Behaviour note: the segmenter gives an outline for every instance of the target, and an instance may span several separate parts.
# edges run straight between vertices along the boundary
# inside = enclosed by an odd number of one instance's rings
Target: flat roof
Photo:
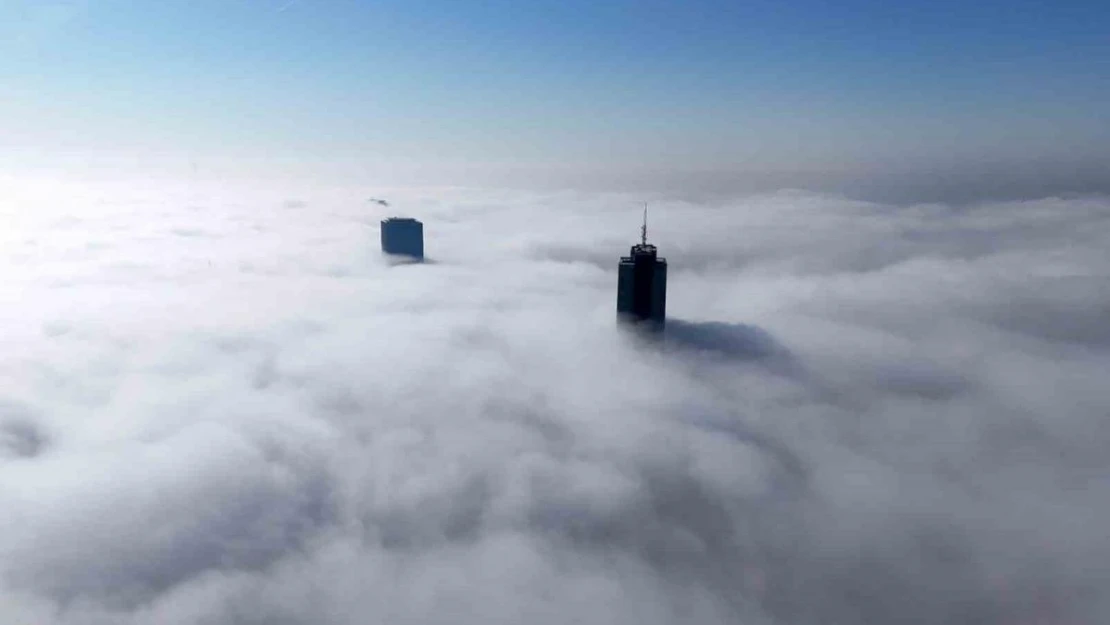
[[[383,223],[390,222],[406,222],[421,223],[420,221],[414,218],[410,217],[390,217],[382,220]]]

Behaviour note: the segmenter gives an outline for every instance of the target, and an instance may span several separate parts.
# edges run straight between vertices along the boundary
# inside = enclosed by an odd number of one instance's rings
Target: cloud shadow
[[[796,366],[794,357],[787,348],[766,330],[751,324],[708,321],[695,322],[678,319],[667,319],[664,337],[664,343],[667,348],[673,350],[698,352],[722,357],[733,360],[773,365],[777,367]]]
[[[409,265],[433,265],[438,263],[435,259],[428,257],[417,258],[408,256],[383,253],[383,257],[386,259],[386,263],[391,267]]]

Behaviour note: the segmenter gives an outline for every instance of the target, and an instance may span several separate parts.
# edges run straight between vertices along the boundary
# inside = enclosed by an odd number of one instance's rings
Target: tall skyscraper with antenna
[[[660,333],[664,329],[666,312],[666,294],[667,260],[658,256],[656,247],[647,242],[647,207],[645,203],[641,233],[641,243],[631,247],[629,256],[621,257],[618,268],[617,309],[618,321]]]

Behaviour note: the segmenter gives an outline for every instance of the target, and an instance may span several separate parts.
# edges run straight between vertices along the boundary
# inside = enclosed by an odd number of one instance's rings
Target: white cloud
[[[192,186],[49,186],[9,181],[0,186],[3,254],[0,259],[0,614],[5,622],[82,623],[837,622],[1012,623],[1042,615],[1063,622],[1101,622],[1109,613],[1101,568],[1110,556],[1106,370],[1110,370],[1109,203],[1101,199],[1013,202],[954,209],[935,205],[898,208],[794,192],[702,204],[653,202],[652,237],[671,262],[669,339],[664,349],[638,347],[614,329],[614,263],[638,234],[636,197],[598,194]],[[422,217],[431,264],[392,266],[378,255],[376,223],[386,210]],[[364,200],[387,196],[389,209]]]

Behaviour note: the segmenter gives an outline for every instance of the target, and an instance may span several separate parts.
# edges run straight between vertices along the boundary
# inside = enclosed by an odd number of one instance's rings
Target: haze
[[[1102,2],[840,2],[604,2],[480,2],[200,0],[186,3],[6,0],[0,4],[2,143],[8,165],[66,170],[162,167],[187,174],[190,163],[233,162],[235,170],[309,172],[358,182],[642,190],[692,194],[768,191],[784,187],[831,190],[872,199],[961,201],[1106,191],[1110,151],[1108,11]]]

